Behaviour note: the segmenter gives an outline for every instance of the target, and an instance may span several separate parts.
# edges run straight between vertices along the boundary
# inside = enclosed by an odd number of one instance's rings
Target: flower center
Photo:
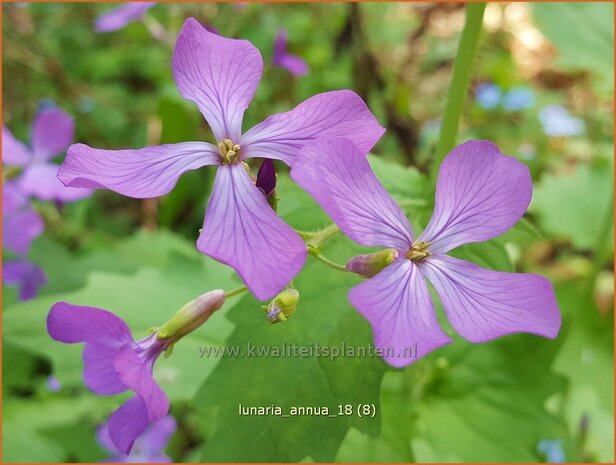
[[[217,143],[222,162],[222,164],[229,164],[237,162],[239,159],[240,144],[234,144],[232,140],[228,139],[224,139]]]
[[[424,241],[419,241],[414,243],[411,248],[405,255],[406,258],[412,261],[418,262],[431,255],[431,253],[427,250],[431,243]]]

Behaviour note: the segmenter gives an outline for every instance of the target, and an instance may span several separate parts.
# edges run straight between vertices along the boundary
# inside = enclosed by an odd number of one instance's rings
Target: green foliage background
[[[360,279],[325,268],[311,258],[294,283],[301,293],[299,309],[287,323],[268,327],[259,303],[249,296],[230,300],[215,317],[176,346],[172,357],[158,361],[156,375],[172,401],[171,412],[180,424],[166,452],[176,461],[397,461],[546,461],[537,446],[543,438],[561,441],[567,461],[613,461],[613,18],[612,4],[488,4],[470,87],[490,80],[506,90],[522,84],[534,90],[535,104],[522,111],[486,110],[477,105],[471,88],[457,141],[487,137],[531,167],[535,184],[533,203],[525,219],[500,238],[459,248],[456,255],[496,270],[540,272],[553,280],[563,317],[563,329],[555,341],[517,334],[477,346],[460,339],[403,370],[393,369],[377,358],[200,358],[199,347],[298,344],[366,346],[371,343],[371,328],[347,302],[346,291]],[[196,295],[216,287],[232,289],[240,283],[231,270],[199,254],[194,247],[214,173],[204,169],[186,174],[171,194],[146,203],[101,190],[88,200],[63,206],[35,203],[46,221],[46,232],[35,241],[29,258],[43,267],[50,281],[33,301],[17,302],[15,289],[3,287],[3,462],[98,461],[106,456],[95,440],[95,430],[123,399],[95,397],[82,386],[80,348],[53,343],[44,329],[49,306],[61,300],[111,309],[125,319],[139,338]],[[433,199],[428,175],[465,11],[459,4],[204,4],[172,3],[156,5],[147,16],[146,23],[160,22],[174,39],[186,16],[194,16],[228,36],[246,38],[259,48],[266,64],[263,79],[245,122],[245,128],[318,92],[347,87],[360,93],[388,131],[369,158],[379,179],[396,199],[404,202],[416,232],[428,223]],[[178,97],[170,71],[171,45],[154,40],[141,21],[115,33],[97,34],[92,30],[95,18],[112,4],[3,4],[3,121],[19,139],[28,140],[30,124],[42,99],[51,99],[77,117],[77,140],[97,147],[122,148],[190,140],[213,140],[196,107]],[[315,230],[330,224],[320,208],[290,180],[280,165],[279,214],[296,229]],[[375,418],[306,416],[294,418],[237,416],[238,405],[327,406],[336,412],[338,404],[376,404]],[[586,133],[570,138],[550,138],[543,133],[537,114],[547,104],[560,104],[585,121]],[[289,29],[290,49],[310,63],[310,74],[297,79],[270,64],[277,27]],[[339,235],[325,246],[327,255],[341,262],[363,249]],[[51,373],[63,384],[59,393],[48,392],[44,384]]]

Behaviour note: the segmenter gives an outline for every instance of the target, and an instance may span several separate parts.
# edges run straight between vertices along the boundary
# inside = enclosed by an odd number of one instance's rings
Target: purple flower
[[[36,264],[24,259],[6,261],[2,264],[3,282],[8,285],[16,285],[19,289],[19,299],[23,301],[31,299],[37,295],[39,288],[47,283],[47,278],[42,269]]]
[[[74,120],[69,114],[56,107],[45,107],[38,112],[32,128],[32,144],[31,149],[16,139],[6,127],[2,127],[2,160],[5,165],[22,167],[23,171],[17,180],[20,189],[26,196],[33,196],[42,200],[53,200],[65,202],[79,200],[90,196],[92,191],[88,189],[81,189],[65,187],[57,178],[58,166],[51,162],[52,158],[64,152],[74,139]]]
[[[46,386],[49,392],[58,392],[62,389],[62,385],[58,379],[53,375],[49,375],[46,380]]]
[[[150,424],[146,430],[135,442],[129,456],[118,451],[111,439],[109,435],[109,426],[107,422],[97,429],[97,440],[100,446],[107,450],[112,455],[102,461],[104,462],[117,463],[170,463],[172,461],[164,452],[170,438],[176,430],[177,426],[175,419],[172,416],[168,415],[159,420]]]
[[[305,101],[289,112],[274,115],[242,134],[243,113],[251,101],[262,73],[263,61],[258,51],[249,41],[229,39],[210,33],[193,18],[188,18],[177,40],[173,58],[173,69],[177,87],[183,97],[196,103],[213,131],[218,145],[201,142],[189,142],[151,147],[138,150],[99,150],[80,144],[71,146],[66,159],[59,172],[59,177],[66,186],[106,188],[134,198],[158,197],[171,191],[182,173],[209,165],[217,165],[217,173],[197,247],[202,252],[234,268],[257,298],[265,300],[277,294],[302,268],[307,252],[303,240],[277,216],[253,181],[244,162],[251,158],[279,159],[291,166],[299,149],[306,143],[322,135],[340,135],[353,139],[363,153],[367,153],[384,132],[359,96],[347,90],[319,94]]]
[[[96,21],[95,26],[96,32],[112,32],[123,28],[133,22],[141,20],[147,11],[154,6],[158,2],[128,2],[121,6],[99,16]]]
[[[14,182],[8,182],[3,185],[2,200],[2,234],[3,248],[17,255],[18,259],[4,261],[2,267],[2,277],[5,284],[18,286],[20,300],[27,300],[35,297],[40,286],[46,284],[47,278],[40,267],[24,258],[29,251],[32,241],[44,231],[44,221],[31,206],[29,201]]]
[[[295,76],[302,76],[307,74],[309,70],[308,66],[302,58],[287,51],[287,31],[281,27],[278,32],[274,42],[274,54],[272,60],[273,65],[287,69],[292,74]]]
[[[537,446],[537,450],[539,454],[541,454],[547,463],[566,463],[566,458],[563,446],[561,440],[555,439],[542,439]]]
[[[47,329],[53,339],[66,343],[85,343],[83,355],[84,363],[83,379],[86,386],[96,393],[102,395],[115,395],[131,389],[135,394],[120,406],[111,416],[108,422],[110,440],[121,453],[129,454],[136,438],[144,432],[150,423],[158,421],[167,415],[169,408],[169,400],[153,377],[153,366],[160,355],[186,334],[203,324],[224,302],[225,294],[221,289],[204,294],[180,309],[172,319],[143,339],[135,341],[126,323],[109,311],[92,307],[78,306],[63,302],[56,303],[50,310],[47,320]]]
[[[448,318],[455,330],[471,342],[482,342],[510,333],[527,332],[551,338],[557,335],[561,320],[552,286],[548,280],[538,275],[500,272],[484,269],[472,263],[451,257],[445,253],[464,243],[481,242],[502,234],[523,216],[531,199],[532,184],[528,168],[513,158],[502,155],[496,145],[487,141],[469,141],[455,148],[442,162],[438,179],[434,213],[424,232],[415,240],[408,220],[374,175],[365,157],[349,140],[329,137],[302,148],[291,172],[292,178],[315,198],[341,229],[353,240],[363,245],[394,248],[399,257],[372,278],[353,288],[348,299],[372,325],[376,347],[382,347],[385,361],[400,368],[451,341],[438,324],[425,280],[429,279],[439,295]]]

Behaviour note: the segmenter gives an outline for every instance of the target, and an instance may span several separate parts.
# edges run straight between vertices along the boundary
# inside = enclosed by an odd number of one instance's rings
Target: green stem
[[[242,286],[240,287],[230,291],[227,291],[225,294],[225,298],[227,299],[243,293],[244,292],[248,290],[246,286]]]
[[[323,242],[340,232],[340,230],[336,224],[333,224],[319,231],[315,232],[312,236],[308,241],[308,245],[316,248]]]
[[[318,249],[309,246],[308,249],[309,253],[317,259],[326,265],[338,271],[348,272],[345,266],[337,263],[329,259],[319,252]]]
[[[483,20],[483,16],[486,5],[485,3],[467,3],[466,8],[466,20],[454,62],[452,79],[448,90],[445,110],[435,156],[431,169],[431,178],[436,179],[441,162],[446,154],[455,146],[460,117],[462,113],[470,80],[473,61]]]

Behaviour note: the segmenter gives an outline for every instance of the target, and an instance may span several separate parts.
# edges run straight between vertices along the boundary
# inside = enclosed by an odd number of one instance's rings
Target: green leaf
[[[601,85],[608,91],[613,91],[613,70],[614,66],[613,55],[614,33],[614,8],[611,3],[589,2],[568,2],[546,3],[539,2],[533,4],[535,18],[541,30],[556,47],[560,53],[557,63],[565,69],[576,70],[592,70],[601,81]]]
[[[546,410],[545,403],[547,399],[564,388],[564,379],[550,372],[549,368],[559,345],[559,341],[550,341],[527,335],[517,335],[480,345],[473,345],[459,341],[441,350],[439,359],[426,379],[418,374],[411,380],[411,384],[424,383],[425,395],[417,405],[417,420],[413,445],[416,461],[500,462],[504,461],[535,462],[538,458],[534,452],[539,441],[544,438],[565,438],[566,432],[563,421]]]
[[[567,176],[552,174],[545,175],[540,184],[535,187],[531,206],[531,210],[536,213],[544,230],[557,237],[569,239],[575,246],[581,249],[592,249],[596,246],[603,233],[601,225],[605,223],[606,215],[612,215],[613,179],[612,170],[609,166],[597,167],[582,165],[577,168],[573,174]],[[613,248],[613,240],[610,247]]]

